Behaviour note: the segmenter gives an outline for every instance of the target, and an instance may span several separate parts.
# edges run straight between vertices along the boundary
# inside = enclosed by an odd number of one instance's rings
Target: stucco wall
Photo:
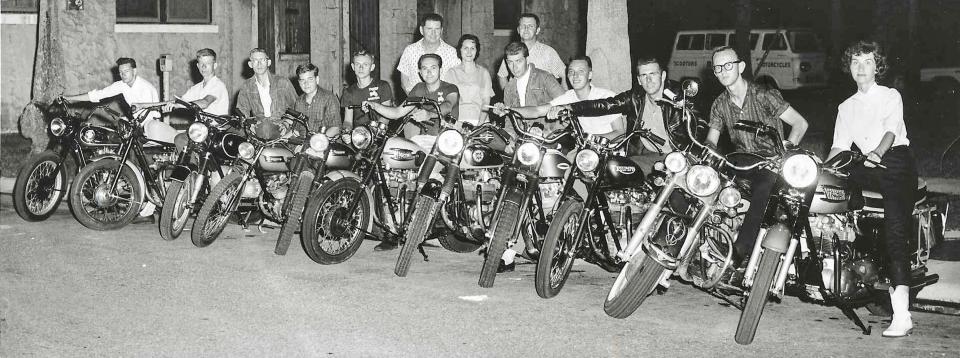
[[[32,82],[33,60],[36,47],[36,24],[2,24],[0,28],[0,66],[0,133],[17,132],[17,119],[24,105],[29,102]]]
[[[399,91],[400,83],[399,75],[395,70],[404,48],[413,41],[415,32],[417,28],[417,16],[416,1],[408,0],[380,0],[380,60],[381,76],[393,85],[394,90]]]

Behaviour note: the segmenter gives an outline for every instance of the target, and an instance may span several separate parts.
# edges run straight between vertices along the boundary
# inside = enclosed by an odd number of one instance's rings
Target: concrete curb
[[[15,178],[4,177],[0,177],[0,194],[12,194],[15,182]]]

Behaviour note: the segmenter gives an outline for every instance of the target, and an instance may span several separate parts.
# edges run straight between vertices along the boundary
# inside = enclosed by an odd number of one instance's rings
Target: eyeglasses
[[[735,60],[737,61],[733,61],[725,63],[721,65],[714,65],[713,68],[714,73],[719,73],[724,70],[730,71],[731,70],[739,63],[744,61],[740,60]]]

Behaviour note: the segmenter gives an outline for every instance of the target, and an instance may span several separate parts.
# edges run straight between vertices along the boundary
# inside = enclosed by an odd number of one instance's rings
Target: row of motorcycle
[[[281,136],[263,137],[245,117],[211,115],[192,104],[179,101],[193,116],[184,148],[147,139],[140,124],[161,108],[96,107],[116,119],[113,126],[96,125],[58,98],[48,107],[49,133],[57,139],[51,149],[34,157],[19,171],[14,194],[16,212],[28,222],[48,219],[66,194],[73,214],[82,225],[97,230],[120,229],[150,207],[160,208],[159,232],[166,241],[179,237],[192,216],[191,241],[200,248],[213,244],[228,223],[280,227],[274,253],[284,255],[297,231],[305,253],[318,264],[337,264],[350,259],[367,236],[401,243],[394,274],[408,276],[417,253],[427,260],[424,242],[435,238],[444,249],[461,253],[483,250],[484,258],[478,284],[493,287],[502,255],[512,241],[524,240],[526,257],[536,261],[535,290],[543,298],[555,297],[562,289],[577,258],[617,274],[603,307],[610,317],[627,318],[654,294],[666,294],[672,278],[689,284],[742,310],[734,340],[742,345],[752,343],[765,305],[789,295],[818,304],[838,307],[867,334],[871,333],[853,310],[864,306],[874,314],[889,314],[884,254],[881,246],[883,211],[879,193],[853,192],[845,183],[850,168],[868,159],[856,152],[845,152],[825,162],[804,149],[780,147],[776,156],[764,157],[746,153],[721,154],[699,141],[696,127],[702,123],[692,102],[699,89],[695,81],[685,81],[678,95],[659,100],[673,109],[680,129],[669,134],[674,150],[647,173],[621,151],[635,138],[661,144],[666,141],[637,124],[635,129],[614,139],[584,134],[577,119],[567,113],[561,116],[559,129],[548,132],[509,109],[502,118],[475,126],[442,118],[437,138],[429,152],[400,135],[405,125],[416,124],[407,117],[387,123],[376,119],[347,133],[325,128],[309,131],[304,115],[287,110]],[[779,176],[765,213],[761,233],[744,263],[735,265],[733,244],[749,203],[742,197],[750,188],[745,173],[768,170]],[[944,221],[940,209],[919,195],[914,214],[916,235],[910,238],[913,294],[938,280],[925,269],[931,246],[942,239]],[[778,131],[761,123],[740,121],[736,128],[780,141]],[[407,100],[400,105],[440,110],[435,100]],[[507,119],[514,135],[504,130]]]

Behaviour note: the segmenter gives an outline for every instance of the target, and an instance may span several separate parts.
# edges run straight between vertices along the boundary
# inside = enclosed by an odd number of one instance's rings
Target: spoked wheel
[[[23,164],[18,173],[14,188],[13,197],[15,210],[19,216],[25,220],[33,222],[47,219],[55,212],[66,192],[66,171],[63,165],[58,166],[63,159],[51,151],[45,151],[33,157],[29,162]]]
[[[140,206],[139,201],[142,196],[142,190],[133,171],[121,162],[113,159],[104,159],[85,166],[78,174],[70,189],[71,194],[70,198],[75,218],[86,227],[96,230],[114,230],[125,226],[132,222],[139,212]],[[116,179],[116,185],[111,188],[111,183]]]
[[[399,254],[395,268],[395,274],[400,277],[404,277],[407,275],[412,257],[428,234],[429,229],[433,226],[436,210],[433,209],[437,206],[436,199],[426,195],[418,195],[416,205],[405,234],[405,240]]]
[[[235,171],[221,180],[213,189],[204,201],[191,230],[191,240],[194,245],[202,248],[210,245],[216,240],[224,228],[233,210],[232,203],[240,195],[243,184],[243,174]]]
[[[493,286],[502,255],[506,249],[507,242],[516,231],[516,227],[520,218],[520,207],[517,200],[507,200],[510,198],[505,198],[499,211],[498,215],[494,219],[493,224],[491,229],[494,234],[492,239],[486,250],[486,256],[483,265],[478,283],[480,287],[488,288]]]
[[[765,306],[769,298],[769,293],[774,281],[780,261],[781,254],[772,250],[765,250],[761,256],[755,278],[745,305],[742,311],[735,336],[735,340],[738,344],[745,345],[752,343],[756,332],[757,327]]]
[[[609,292],[604,304],[604,311],[608,316],[616,318],[625,318],[630,316],[643,302],[648,295],[653,291],[665,268],[642,252],[638,252],[639,257],[633,259],[625,264],[618,275]],[[655,226],[651,228],[656,234],[653,240],[662,240],[661,236],[666,235],[666,229],[663,224],[665,215],[661,215],[655,222]]]
[[[576,232],[584,221],[580,219],[583,213],[583,204],[577,199],[568,199],[561,204],[546,234],[537,268],[535,279],[535,286],[538,295],[543,298],[551,298],[557,295],[564,286],[576,257],[576,251],[585,232],[576,238]]]
[[[364,232],[369,224],[371,210],[368,197],[363,191],[363,186],[354,178],[344,178],[333,181],[329,181],[323,184],[310,199],[304,212],[301,229],[301,239],[305,252],[311,259],[320,264],[335,264],[343,262],[353,256],[361,245],[364,237]],[[354,212],[349,212],[349,206],[357,195],[360,200]]]
[[[196,173],[191,173],[183,182],[171,181],[168,185],[163,207],[161,209],[159,226],[161,237],[165,240],[174,240],[180,235],[185,227],[190,215],[190,198],[194,190],[194,184],[196,181]]]

